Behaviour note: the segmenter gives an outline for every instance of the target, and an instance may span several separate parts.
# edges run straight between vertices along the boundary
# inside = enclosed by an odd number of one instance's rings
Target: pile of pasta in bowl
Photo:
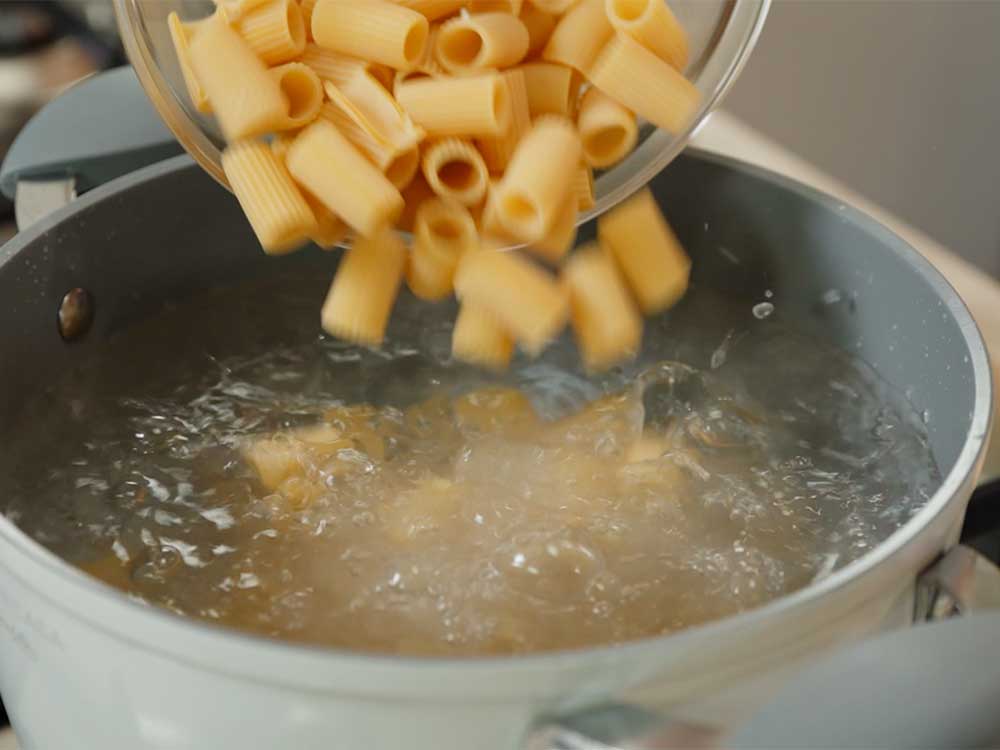
[[[226,177],[266,253],[285,254],[311,241],[326,249],[348,243],[320,315],[327,333],[362,344],[380,344],[403,280],[416,296],[433,302],[455,294],[461,302],[452,340],[454,357],[489,368],[506,368],[516,347],[536,356],[571,323],[587,368],[600,369],[635,354],[641,340],[642,317],[671,307],[686,291],[690,262],[647,190],[599,217],[598,240],[572,251],[579,213],[593,206],[593,171],[612,167],[636,148],[640,118],[669,132],[679,133],[697,113],[700,93],[683,75],[688,53],[685,32],[664,0],[218,0],[215,14],[203,19],[168,18],[171,34],[193,107],[214,115],[228,144],[221,158]]]

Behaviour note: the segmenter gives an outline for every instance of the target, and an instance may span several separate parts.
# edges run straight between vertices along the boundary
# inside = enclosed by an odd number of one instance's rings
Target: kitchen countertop
[[[832,195],[866,212],[907,240],[942,272],[965,300],[978,324],[995,361],[1000,359],[1000,283],[953,254],[939,243],[889,213],[806,161],[724,111],[717,111],[701,129],[692,144],[704,149],[732,156],[786,175]],[[1000,477],[1000,441],[995,441],[991,449],[984,475],[991,477]],[[18,750],[13,732],[0,732],[0,750]]]

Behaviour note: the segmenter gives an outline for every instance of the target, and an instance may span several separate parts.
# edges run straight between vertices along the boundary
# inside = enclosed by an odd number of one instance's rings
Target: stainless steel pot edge
[[[95,627],[162,655],[204,668],[274,684],[293,682],[301,690],[305,681],[318,686],[345,669],[356,674],[359,668],[382,687],[378,699],[386,699],[386,688],[401,700],[420,700],[408,687],[441,678],[446,681],[478,673],[496,688],[487,694],[545,692],[548,675],[558,666],[584,675],[613,665],[664,640],[680,650],[689,639],[720,638],[774,616],[803,609],[822,598],[865,579],[879,565],[906,553],[954,498],[970,488],[982,460],[992,416],[992,389],[985,345],[966,306],[943,277],[910,246],[869,217],[852,208],[840,211],[842,217],[877,232],[945,298],[963,333],[976,381],[972,426],[955,465],[926,506],[877,549],[820,582],[755,610],[673,635],[602,648],[513,657],[466,659],[417,659],[342,652],[324,648],[281,643],[184,618],[130,601],[118,592],[81,573],[19,531],[9,520],[0,517],[0,540],[25,556],[12,573],[22,578],[36,573],[93,603],[94,608],[75,608],[46,594],[52,604],[90,622]],[[71,213],[88,209],[108,197],[178,169],[194,168],[190,157],[180,156],[134,172],[96,189],[44,219],[0,249],[0,266]],[[775,183],[824,204],[840,202],[786,177],[724,157],[701,153],[699,157]],[[150,637],[138,639],[127,623],[142,623]],[[456,689],[472,702],[482,697],[456,684]],[[176,643],[167,646],[159,635],[176,636]],[[364,685],[358,685],[359,695],[368,695]],[[114,619],[99,615],[115,612]]]

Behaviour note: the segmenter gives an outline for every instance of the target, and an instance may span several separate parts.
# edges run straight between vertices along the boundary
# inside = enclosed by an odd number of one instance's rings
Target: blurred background
[[[992,142],[1000,131],[1000,88],[995,81],[1000,65],[1000,45],[996,45],[996,30],[1000,28],[1000,0],[775,0],[760,43],[724,106],[736,116],[996,277],[1000,277],[1000,221],[995,188],[1000,182],[1000,151]],[[73,79],[123,62],[109,0],[0,0],[0,154],[29,115]],[[0,204],[0,239],[9,223],[10,206]]]

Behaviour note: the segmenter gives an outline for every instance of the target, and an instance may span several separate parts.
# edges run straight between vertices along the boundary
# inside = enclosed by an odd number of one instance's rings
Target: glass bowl
[[[690,60],[685,73],[702,94],[702,103],[695,117],[684,132],[674,135],[647,125],[641,128],[639,146],[624,160],[612,168],[597,175],[595,186],[595,206],[580,217],[581,223],[613,206],[646,183],[669,163],[683,148],[738,76],[761,31],[771,0],[672,0],[671,7],[689,36]],[[113,0],[121,36],[129,58],[143,87],[164,121],[182,145],[206,171],[222,184],[228,187],[221,165],[222,136],[212,117],[198,113],[190,103],[173,48],[167,24],[167,16],[175,10],[184,21],[205,17],[215,9],[211,0]]]

